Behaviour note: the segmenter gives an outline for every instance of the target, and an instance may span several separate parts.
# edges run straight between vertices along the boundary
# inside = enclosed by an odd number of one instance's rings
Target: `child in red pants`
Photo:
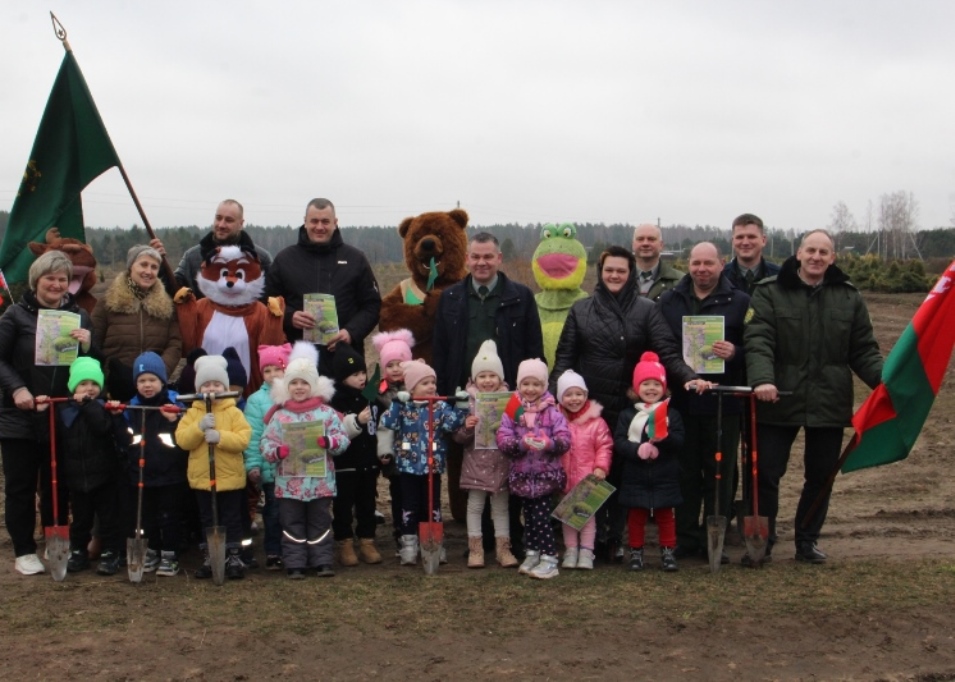
[[[652,512],[658,527],[663,571],[673,572],[678,569],[674,551],[676,544],[675,507],[683,502],[680,492],[678,453],[684,441],[684,427],[679,413],[670,407],[666,394],[666,373],[655,352],[644,352],[634,370],[632,386],[627,395],[636,402],[621,413],[614,434],[614,448],[624,461],[619,501],[622,506],[629,507],[628,522],[630,553],[630,571],[643,570],[644,533],[647,520]]]

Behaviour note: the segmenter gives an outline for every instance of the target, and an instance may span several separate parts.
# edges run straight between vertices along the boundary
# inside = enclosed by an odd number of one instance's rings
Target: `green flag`
[[[45,233],[52,226],[58,227],[62,237],[71,237],[85,241],[83,218],[80,192],[97,176],[120,162],[73,54],[69,50],[65,55],[48,100],[9,220],[0,252],[0,266],[11,283],[26,280],[29,267],[35,258],[26,245],[31,241],[45,242]]]

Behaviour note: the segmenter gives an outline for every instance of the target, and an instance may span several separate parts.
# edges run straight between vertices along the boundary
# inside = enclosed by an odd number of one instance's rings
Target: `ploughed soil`
[[[649,569],[632,575],[619,564],[601,562],[593,572],[563,571],[555,581],[533,581],[492,565],[481,571],[465,569],[466,534],[462,523],[445,524],[450,563],[428,578],[420,568],[399,567],[393,555],[390,525],[379,526],[379,547],[388,549],[383,565],[340,569],[334,579],[293,582],[261,568],[221,587],[191,577],[199,558],[195,549],[183,557],[184,572],[172,579],[147,575],[141,584],[131,584],[124,572],[108,579],[86,571],[56,584],[48,575],[23,577],[13,571],[13,550],[4,530],[0,539],[0,675],[3,679],[206,680],[311,679],[756,679],[955,680],[955,388],[951,369],[918,443],[907,461],[838,477],[821,546],[831,557],[824,567],[796,564],[792,555],[792,518],[801,481],[801,444],[795,448],[781,501],[780,540],[771,563],[756,571],[738,565],[745,547],[732,529],[726,538],[732,563],[713,575],[704,560],[684,560],[677,574],[661,573],[655,548],[648,547]],[[922,300],[922,295],[866,295],[883,352],[888,352]],[[387,488],[382,485],[379,509],[388,514]]]

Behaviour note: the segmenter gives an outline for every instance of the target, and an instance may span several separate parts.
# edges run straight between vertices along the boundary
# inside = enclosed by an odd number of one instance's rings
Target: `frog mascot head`
[[[576,239],[577,231],[573,224],[565,223],[560,225],[548,224],[544,225],[541,232],[541,240],[532,257],[532,268],[535,279],[541,290],[535,297],[542,326],[545,356],[549,365],[553,367],[556,348],[566,318],[573,303],[588,296],[581,288],[586,271],[587,257],[585,247]]]

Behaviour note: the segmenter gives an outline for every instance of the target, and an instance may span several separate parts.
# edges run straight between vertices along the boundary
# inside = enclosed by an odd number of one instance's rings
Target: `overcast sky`
[[[896,190],[912,191],[919,205],[921,228],[949,226],[955,207],[954,1],[602,2],[598,1],[327,2],[74,0],[59,2],[0,2],[0,208],[10,210],[63,52],[52,31],[48,10],[57,12],[120,157],[154,226],[208,225],[219,200],[230,196],[245,204],[247,223],[299,225],[308,199],[322,195],[336,202],[341,225],[397,225],[405,216],[462,205],[476,224],[564,221],[728,225],[739,212],[757,212],[769,225],[800,230],[825,226],[840,199],[864,224],[867,203]],[[105,226],[141,224],[115,168],[83,192],[87,225]]]

